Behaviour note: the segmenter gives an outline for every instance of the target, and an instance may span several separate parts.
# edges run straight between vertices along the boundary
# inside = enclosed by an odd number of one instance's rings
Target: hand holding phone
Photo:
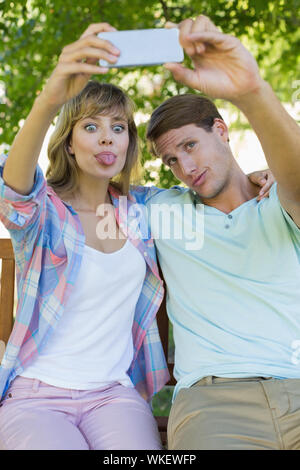
[[[106,23],[90,24],[77,41],[64,47],[59,57],[58,63],[45,85],[42,91],[39,95],[39,101],[44,100],[48,107],[59,109],[63,104],[78,94],[88,82],[93,74],[104,74],[108,72],[107,68],[99,67],[98,63],[100,59],[104,59],[108,61],[112,64],[118,58],[118,52],[109,42],[99,39],[96,35],[102,32],[111,32],[116,31],[114,27]]]
[[[179,42],[179,30],[175,28],[168,29],[164,28],[158,28],[154,29],[132,30],[121,31],[105,32],[98,33],[98,37],[109,41],[120,50],[120,55],[116,63],[111,64],[101,59],[98,64],[103,67],[116,68],[135,66],[157,65],[169,62],[182,62],[184,57],[183,50]]]

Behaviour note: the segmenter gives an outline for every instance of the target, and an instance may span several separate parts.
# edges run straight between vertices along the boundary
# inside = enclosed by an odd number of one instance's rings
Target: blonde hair
[[[56,123],[55,129],[49,141],[48,150],[49,165],[46,172],[47,184],[52,187],[55,192],[70,196],[76,193],[79,187],[78,170],[78,166],[74,156],[68,152],[68,147],[74,125],[82,118],[94,116],[98,114],[103,114],[120,113],[127,118],[128,124],[129,143],[127,151],[126,161],[121,173],[111,180],[111,184],[123,194],[127,195],[130,187],[131,179],[137,184],[140,174],[140,170],[138,156],[139,150],[137,129],[133,117],[135,106],[131,99],[118,87],[114,85],[91,80],[80,93],[62,106],[61,110]]]

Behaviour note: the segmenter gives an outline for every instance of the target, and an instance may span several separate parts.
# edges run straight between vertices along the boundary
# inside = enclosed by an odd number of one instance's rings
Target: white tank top
[[[56,328],[37,358],[22,373],[22,377],[36,378],[46,383],[59,387],[83,390],[98,388],[114,382],[133,387],[132,383],[127,373],[133,358],[133,350],[132,327],[135,309],[142,287],[146,272],[146,264],[144,258],[128,239],[124,246],[117,252],[106,254],[85,245],[79,274],[71,296],[67,301],[64,312]]]

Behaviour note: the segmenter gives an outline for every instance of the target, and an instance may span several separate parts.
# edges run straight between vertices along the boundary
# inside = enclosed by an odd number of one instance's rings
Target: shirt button
[[[228,217],[230,219],[234,218],[233,217],[233,216],[229,214]]]
[[[226,224],[225,226],[225,230],[226,229],[230,228],[230,225]]]

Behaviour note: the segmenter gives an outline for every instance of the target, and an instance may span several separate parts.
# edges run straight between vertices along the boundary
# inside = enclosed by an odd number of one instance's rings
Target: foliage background
[[[275,1],[255,0],[90,0],[20,0],[16,1],[0,0],[0,30],[1,34],[0,49],[0,84],[5,89],[0,104],[0,143],[10,145],[19,127],[20,121],[28,114],[35,98],[56,64],[59,54],[64,46],[75,41],[90,23],[106,21],[121,30],[163,27],[167,20],[177,23],[184,19],[202,14],[209,16],[224,32],[238,36],[254,55],[259,64],[263,77],[270,82],[280,99],[290,102],[293,91],[292,85],[295,80],[300,78],[300,0],[279,0]],[[172,75],[161,66],[142,68],[133,71],[129,69],[113,70],[101,79],[112,82],[123,87],[135,101],[138,109],[148,114],[165,99],[177,93],[193,92],[172,79]],[[163,165],[158,170],[158,176],[145,166],[144,183],[153,182],[163,187],[176,183],[171,173]],[[234,126],[240,128],[249,126],[239,114]],[[144,144],[142,148],[143,164],[151,158]],[[146,123],[142,122],[139,127],[140,136],[144,137]],[[230,107],[230,103],[222,103],[216,99],[217,106]]]
[[[3,90],[0,96],[0,143],[9,147],[22,122],[31,109],[34,100],[54,68],[63,47],[77,39],[91,22],[108,22],[119,30],[163,27],[166,21],[180,22],[184,19],[202,14],[208,15],[223,32],[236,35],[250,50],[258,62],[263,77],[270,83],[280,99],[290,103],[295,92],[294,86],[295,80],[299,80],[300,90],[300,0],[279,0],[275,1],[255,0],[78,0],[21,0],[14,1],[0,0],[0,86]],[[123,87],[136,103],[137,109],[147,115],[165,99],[175,94],[193,92],[172,79],[172,75],[161,66],[133,69],[112,70],[100,79]],[[142,144],[142,161],[145,169],[143,183],[156,183],[164,188],[176,183],[172,175],[164,166],[160,166],[154,174],[149,165],[151,158],[144,144]],[[154,401],[155,410],[162,414],[168,414],[169,401],[166,406],[166,394],[169,400],[171,393],[167,390],[158,396]],[[230,127],[247,128],[248,124],[238,112],[236,122]],[[140,136],[144,137],[146,123],[142,120],[139,129]],[[229,108],[230,104],[216,100],[216,105]]]

